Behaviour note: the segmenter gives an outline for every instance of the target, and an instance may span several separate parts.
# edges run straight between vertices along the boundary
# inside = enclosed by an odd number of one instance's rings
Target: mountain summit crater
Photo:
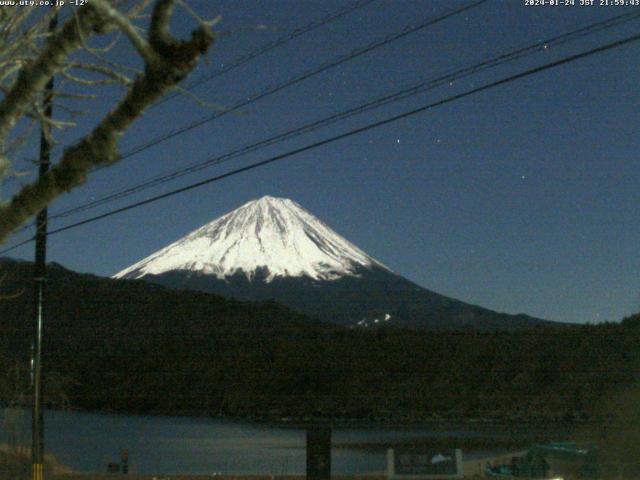
[[[276,277],[308,277],[315,280],[334,280],[344,276],[357,275],[360,268],[387,268],[338,234],[294,201],[288,199],[265,196],[257,200],[250,201],[233,211],[201,227],[175,242],[116,274],[113,278],[139,278],[149,275],[159,275],[172,271],[196,272],[221,279],[242,273],[251,281],[258,271],[262,273],[264,281],[270,282]]]

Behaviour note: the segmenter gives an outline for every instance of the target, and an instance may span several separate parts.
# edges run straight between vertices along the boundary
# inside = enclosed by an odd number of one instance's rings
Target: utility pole
[[[34,274],[35,294],[35,330],[32,351],[31,368],[33,395],[32,420],[32,480],[43,480],[44,448],[44,426],[41,352],[42,348],[43,326],[43,309],[46,278],[46,251],[48,212],[46,207],[38,213],[36,221]],[[44,176],[49,170],[50,166],[51,136],[51,126],[46,120],[52,118],[54,79],[52,76],[45,87],[42,100],[44,119],[41,124],[39,167],[39,177]],[[57,12],[54,12],[49,24],[49,33],[53,33],[57,26]]]

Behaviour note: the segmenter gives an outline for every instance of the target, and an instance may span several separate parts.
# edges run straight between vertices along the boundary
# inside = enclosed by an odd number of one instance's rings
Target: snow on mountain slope
[[[179,240],[116,274],[113,278],[138,278],[177,270],[197,272],[223,278],[242,272],[250,279],[260,270],[267,269],[267,283],[276,277],[294,277],[307,276],[316,280],[332,280],[347,276],[354,276],[359,268],[386,267],[340,236],[296,203],[288,199],[267,196],[252,201],[198,229]]]

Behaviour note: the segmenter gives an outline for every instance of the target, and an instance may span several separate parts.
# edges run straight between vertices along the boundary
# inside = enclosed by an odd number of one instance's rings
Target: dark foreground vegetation
[[[640,372],[640,318],[631,318],[621,323],[554,328],[543,327],[513,332],[480,332],[414,331],[397,329],[357,330],[321,324],[276,304],[240,302],[202,293],[170,290],[137,281],[119,281],[77,274],[54,265],[50,269],[44,349],[45,389],[50,406],[134,413],[229,415],[263,420],[312,417],[407,422],[445,418],[471,418],[530,421],[545,420],[581,421],[595,418],[613,393],[630,388]],[[31,264],[3,261],[0,268],[6,275],[0,295],[17,295],[0,301],[0,395],[3,403],[26,401],[27,370],[32,324]]]

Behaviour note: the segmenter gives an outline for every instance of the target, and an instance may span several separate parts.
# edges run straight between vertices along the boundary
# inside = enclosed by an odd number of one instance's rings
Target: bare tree
[[[201,19],[185,4],[178,0],[165,0],[129,2],[114,0],[93,0],[73,11],[73,15],[49,32],[50,19],[56,12],[36,7],[1,7],[0,14],[0,86],[3,96],[0,105],[0,182],[16,173],[13,169],[15,151],[28,138],[33,126],[42,126],[47,135],[52,136],[52,130],[74,127],[73,121],[48,119],[42,112],[42,94],[49,79],[56,74],[62,81],[89,89],[90,93],[56,91],[56,98],[90,98],[92,89],[115,83],[125,87],[125,93],[112,109],[96,122],[92,130],[78,141],[64,150],[60,159],[46,175],[23,186],[10,198],[0,204],[0,243],[54,199],[85,182],[88,174],[95,167],[113,164],[119,160],[118,139],[147,108],[182,81],[194,68],[213,42],[212,23]],[[183,6],[188,14],[196,18],[198,25],[187,41],[174,38],[168,30],[176,2]],[[137,70],[113,63],[102,54],[111,48],[120,37],[127,39],[143,67]],[[149,17],[145,12],[151,10],[145,34],[139,23]],[[91,40],[101,39],[102,44],[90,46]],[[76,55],[83,51],[82,59]],[[75,113],[67,109],[71,117]]]

